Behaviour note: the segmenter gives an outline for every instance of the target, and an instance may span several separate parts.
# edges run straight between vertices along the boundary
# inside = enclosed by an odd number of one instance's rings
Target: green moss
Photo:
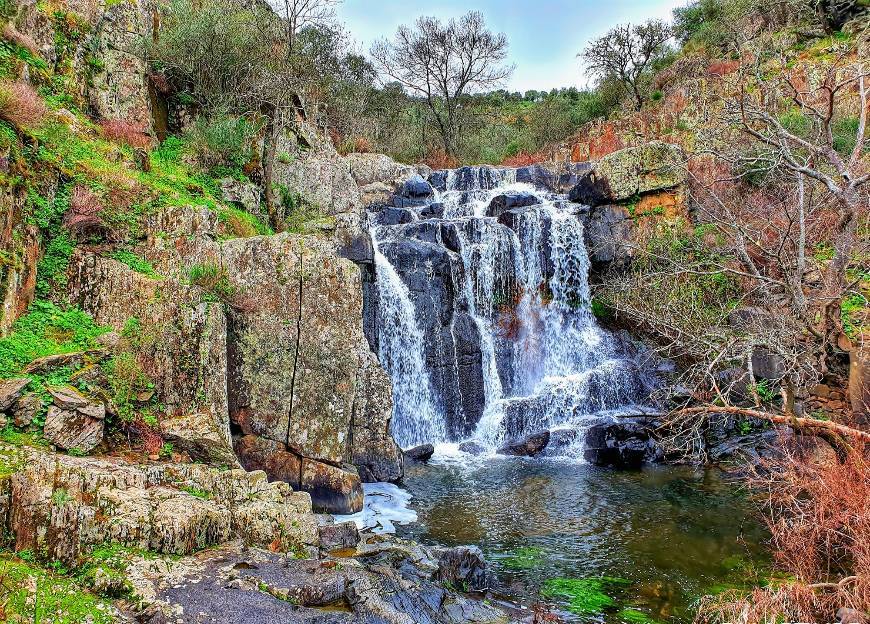
[[[864,327],[861,319],[867,316],[868,299],[865,295],[856,293],[843,298],[841,305],[841,319],[844,331],[849,338],[854,340],[861,336],[864,331]]]
[[[16,558],[8,553],[0,553],[0,578],[5,579],[4,588],[5,610],[8,621],[19,621],[61,624],[76,624],[82,622],[90,622],[94,624],[109,624],[115,621],[110,603],[99,598],[88,592],[73,580],[53,571],[46,570],[20,558]]]
[[[229,239],[234,237],[241,238],[263,235],[270,235],[274,233],[268,226],[264,224],[255,216],[242,210],[232,207],[221,207],[217,214],[219,222],[223,225]]]
[[[159,279],[163,277],[157,273],[152,265],[146,260],[128,250],[118,250],[110,257],[126,265],[137,272],[153,279]]]
[[[188,485],[180,488],[183,491],[195,497],[205,500],[211,499],[212,496],[210,492],[207,491],[192,485]]]
[[[235,297],[237,290],[235,286],[230,282],[229,276],[225,268],[214,263],[206,263],[202,264],[197,264],[191,267],[189,275],[189,280],[191,284],[198,286],[204,290],[206,296],[204,300],[211,301],[221,301],[228,302]]]
[[[567,610],[578,615],[593,615],[616,606],[616,601],[607,592],[616,587],[630,584],[629,580],[613,577],[596,577],[592,578],[556,578],[547,580],[541,590],[541,595],[545,598],[565,601]]]
[[[538,547],[522,547],[514,550],[507,556],[500,560],[503,567],[510,569],[521,570],[534,569],[540,567],[544,561],[544,550]]]
[[[91,317],[77,308],[62,309],[49,302],[35,301],[30,307],[27,313],[15,323],[9,336],[0,340],[0,378],[7,378],[16,374],[25,366],[36,358],[51,355],[76,352],[94,348],[97,337],[107,332],[108,328],[96,325]]]

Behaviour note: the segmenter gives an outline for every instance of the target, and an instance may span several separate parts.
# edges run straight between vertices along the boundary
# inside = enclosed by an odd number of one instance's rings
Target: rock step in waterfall
[[[404,448],[426,443],[465,442],[460,448],[492,452],[544,431],[551,432],[544,443],[546,455],[577,456],[583,452],[586,430],[593,424],[611,421],[616,415],[643,412],[655,380],[631,355],[632,349],[597,324],[591,309],[584,219],[589,209],[547,189],[526,170],[469,167],[433,173],[427,181],[418,175],[406,182],[391,206],[374,206],[369,214],[370,233],[375,249],[375,281],[366,287],[366,335],[394,383],[393,435]]]

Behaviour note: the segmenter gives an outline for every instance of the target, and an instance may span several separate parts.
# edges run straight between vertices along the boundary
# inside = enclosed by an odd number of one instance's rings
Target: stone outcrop
[[[642,194],[674,188],[684,183],[686,179],[684,167],[685,155],[680,147],[659,141],[652,141],[640,146],[627,148],[607,155],[595,163],[589,171],[583,175],[569,193],[569,200],[592,206],[622,202]]]
[[[244,466],[265,470],[272,476],[313,490],[316,507],[344,513],[358,511],[361,506],[361,478],[367,481],[397,480],[402,474],[402,456],[388,432],[392,408],[390,383],[367,344],[362,331],[362,282],[359,266],[339,256],[340,244],[328,236],[285,234],[217,241],[213,221],[206,212],[191,208],[177,208],[157,216],[149,227],[151,234],[142,251],[170,281],[181,282],[195,265],[215,265],[224,269],[236,293],[225,309],[227,328],[224,336],[228,357],[224,375],[229,417],[238,435],[235,448]],[[302,478],[304,461],[319,462],[331,478],[316,482]],[[322,487],[323,482],[342,485],[335,493],[351,507],[339,508]],[[358,471],[344,469],[347,464],[356,464]]]
[[[497,452],[502,455],[534,457],[542,453],[546,448],[550,441],[551,434],[549,430],[545,430],[537,433],[532,434],[520,440],[508,443],[501,447]]]
[[[636,469],[644,464],[661,461],[663,453],[653,437],[656,425],[652,418],[645,417],[621,418],[594,425],[587,430],[585,439],[584,458],[590,463],[601,466],[609,466],[621,469]]]
[[[97,324],[110,326],[120,333],[132,319],[137,319],[139,328],[137,356],[142,367],[154,382],[161,401],[166,407],[165,431],[167,438],[194,458],[230,466],[238,466],[231,446],[226,386],[227,364],[227,320],[222,305],[208,300],[198,288],[187,285],[179,279],[156,279],[137,273],[122,263],[77,249],[70,260],[68,296],[70,301],[91,315]]]
[[[193,624],[201,613],[208,613],[210,622],[217,624],[307,622],[322,624],[352,624],[358,622],[387,622],[395,624],[506,624],[510,619],[506,613],[475,596],[461,593],[454,588],[478,592],[486,590],[486,573],[478,549],[462,547],[448,549],[426,548],[396,539],[371,538],[359,545],[353,557],[326,557],[322,559],[291,559],[261,550],[251,549],[241,553],[235,548],[223,548],[173,562],[162,560],[145,565],[134,561],[127,569],[130,582],[147,606],[138,620],[150,624]]]
[[[40,248],[38,231],[34,225],[25,223],[23,217],[23,195],[5,187],[0,192],[0,259],[0,327],[0,337],[7,333],[16,319],[23,314],[33,299],[36,280],[36,268],[40,255]],[[0,173],[8,173],[2,169],[9,167],[8,162],[0,149]]]
[[[18,471],[0,482],[5,505],[0,506],[0,524],[10,532],[16,550],[28,549],[46,558],[74,564],[88,547],[110,542],[131,548],[183,555],[236,538],[244,539],[247,543],[292,550],[318,545],[317,526],[308,494],[294,491],[285,483],[268,483],[265,473],[213,469],[201,464],[156,464],[144,466],[132,465],[118,459],[92,459],[50,454],[31,449],[3,447],[2,452],[18,456]]]

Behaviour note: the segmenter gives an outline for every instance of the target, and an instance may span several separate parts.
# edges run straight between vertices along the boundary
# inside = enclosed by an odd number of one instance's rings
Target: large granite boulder
[[[228,322],[226,340],[228,359],[225,379],[230,419],[239,436],[254,436],[269,442],[235,444],[243,466],[266,470],[272,478],[287,478],[288,467],[294,465],[285,454],[292,454],[300,461],[321,462],[323,471],[343,471],[343,477],[329,482],[372,480],[398,480],[402,471],[401,454],[390,436],[391,386],[362,334],[362,274],[356,263],[339,256],[343,247],[330,236],[286,234],[217,241],[212,223],[192,208],[169,210],[155,219],[144,253],[169,279],[181,279],[193,266],[209,263],[223,267],[237,294],[226,308]],[[355,497],[346,497],[355,507],[337,510],[346,513],[357,510]],[[341,468],[347,464],[357,464],[360,474]],[[267,458],[270,452],[279,455],[274,461]],[[317,507],[326,497],[317,497]]]
[[[569,199],[574,202],[595,206],[623,202],[641,194],[673,188],[682,185],[686,180],[685,164],[686,157],[679,146],[658,141],[653,141],[640,146],[631,147],[609,154],[594,164],[591,170],[582,175],[569,193]]]
[[[636,469],[647,463],[659,462],[663,456],[663,452],[656,442],[653,433],[656,425],[650,418],[639,417],[637,418],[622,418],[594,425],[587,430],[585,440],[584,457],[588,462],[600,466],[608,466],[620,469]]]

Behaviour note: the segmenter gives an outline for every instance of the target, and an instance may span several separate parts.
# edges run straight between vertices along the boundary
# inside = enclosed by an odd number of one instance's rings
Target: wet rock
[[[43,402],[41,397],[33,392],[20,398],[16,404],[13,413],[15,426],[21,428],[26,428],[30,426],[34,419],[43,407]]]
[[[624,207],[615,205],[602,205],[592,208],[585,220],[586,226],[584,232],[587,239],[587,245],[589,252],[589,257],[594,269],[600,271],[606,268],[621,269],[627,267],[633,254],[634,238],[634,229],[632,221]]]
[[[420,210],[419,215],[421,219],[439,219],[443,218],[444,212],[444,205],[440,202],[433,202],[425,206]]]
[[[433,456],[435,450],[433,444],[423,444],[404,451],[404,456],[414,462],[425,463]]]
[[[23,394],[25,389],[30,382],[30,378],[14,378],[0,381],[0,412],[9,410],[18,400]]]
[[[653,141],[643,145],[627,148],[607,155],[597,162],[590,171],[582,175],[569,194],[569,201],[595,206],[620,202],[640,194],[677,187],[686,181],[686,173],[681,166],[685,159],[685,155],[679,146],[657,141]]]
[[[432,186],[420,175],[416,174],[405,181],[400,192],[404,197],[420,199],[432,196],[434,194]]]
[[[477,456],[487,452],[487,448],[475,441],[466,441],[458,444],[458,449],[462,452]]]
[[[343,245],[339,251],[340,256],[357,264],[371,265],[374,261],[374,248],[370,236],[366,234],[355,237]]]
[[[75,450],[85,453],[89,453],[102,442],[104,431],[104,418],[94,418],[77,411],[61,409],[54,404],[48,408],[43,434],[46,439],[59,448],[66,450]]]
[[[273,480],[278,480],[287,483],[294,488],[299,488],[301,480],[302,461],[300,457],[290,452],[284,444],[253,435],[247,435],[236,441],[234,445],[234,449],[243,467],[249,471],[262,470]]]
[[[518,192],[516,193],[508,193],[499,195],[492,199],[487,209],[486,216],[499,218],[503,212],[509,210],[534,205],[541,202],[534,194],[526,192]]]
[[[311,495],[313,507],[320,511],[340,515],[353,514],[362,510],[364,496],[361,479],[357,473],[320,462],[303,459],[300,487]]]
[[[485,562],[482,551],[478,547],[472,546],[460,546],[451,548],[436,550],[438,561],[438,569],[434,578],[443,583],[449,584],[455,587],[466,588],[473,591],[483,591],[488,589],[488,582]]]
[[[354,548],[360,541],[360,536],[358,528],[354,522],[343,522],[345,523],[323,525],[319,527],[319,541],[321,549],[328,552],[332,550]]]
[[[410,209],[393,207],[389,206],[384,206],[378,212],[374,213],[374,220],[377,225],[388,226],[392,226],[409,223],[412,223],[415,219],[414,213]]]
[[[615,422],[608,422],[594,425],[587,430],[583,457],[589,462],[600,466],[608,466],[620,469],[636,469],[647,463],[660,460],[662,455],[651,434],[652,426],[648,419],[621,419]]]
[[[506,444],[497,451],[500,454],[504,455],[533,457],[543,452],[549,443],[551,436],[550,431],[543,431],[531,435],[519,441]]]
[[[360,353],[360,362],[357,379],[359,387],[366,390],[360,392],[354,402],[351,423],[351,461],[356,467],[363,482],[396,482],[404,475],[404,458],[390,431],[393,407],[391,381],[372,351],[365,350]]]

